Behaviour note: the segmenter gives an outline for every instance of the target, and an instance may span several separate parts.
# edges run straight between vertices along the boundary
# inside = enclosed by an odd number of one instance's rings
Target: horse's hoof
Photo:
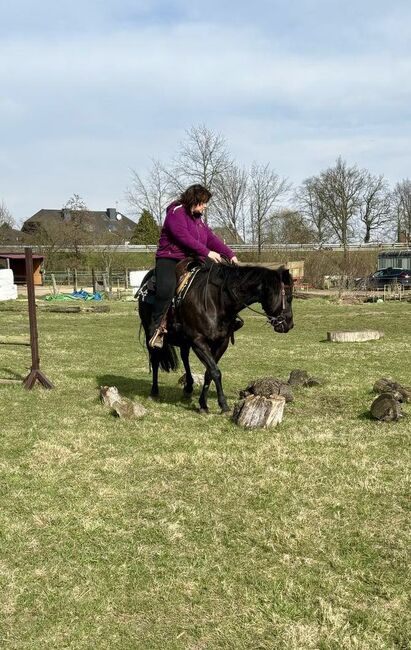
[[[184,388],[183,391],[183,396],[187,398],[191,398],[193,393],[193,389],[188,389]]]
[[[230,417],[232,414],[232,409],[230,407],[226,407],[221,409],[220,414],[226,416],[226,417]]]
[[[204,408],[203,407],[199,407],[198,410],[199,414],[208,415],[209,413],[209,411],[208,407]]]
[[[149,400],[153,401],[157,401],[159,397],[159,394],[150,394],[148,397]]]

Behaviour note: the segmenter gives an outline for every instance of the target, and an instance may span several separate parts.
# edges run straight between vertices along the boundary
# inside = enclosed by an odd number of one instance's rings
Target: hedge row
[[[238,257],[242,262],[276,263],[280,264],[304,259],[304,281],[315,287],[323,286],[324,275],[347,275],[352,278],[365,276],[376,270],[377,264],[377,251],[350,251],[348,259],[348,267],[344,265],[343,253],[339,251],[311,251],[301,252],[268,251],[262,253],[259,259],[255,253],[248,252],[240,253]],[[147,269],[154,265],[155,253],[132,252],[103,254],[105,253],[94,252],[81,255],[77,257],[67,253],[57,253],[53,255],[52,259],[46,260],[46,270],[50,272],[66,271],[67,269],[88,270],[104,271],[109,268],[113,273],[117,271]]]

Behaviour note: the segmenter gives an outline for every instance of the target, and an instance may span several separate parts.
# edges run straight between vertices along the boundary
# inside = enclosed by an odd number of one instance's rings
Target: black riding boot
[[[165,258],[157,258],[155,274],[156,276],[156,293],[149,330],[149,347],[162,347],[165,330],[165,318],[175,292],[176,280],[175,268],[178,260]]]

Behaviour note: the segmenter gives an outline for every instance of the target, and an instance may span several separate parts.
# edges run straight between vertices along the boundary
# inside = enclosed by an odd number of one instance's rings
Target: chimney
[[[117,213],[117,212],[116,208],[107,208],[106,211],[108,217],[110,221],[116,221]]]

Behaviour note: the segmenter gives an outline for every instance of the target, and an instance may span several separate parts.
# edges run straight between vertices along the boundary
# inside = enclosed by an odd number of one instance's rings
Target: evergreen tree
[[[159,227],[150,212],[145,209],[142,213],[140,218],[135,228],[130,241],[134,244],[157,244],[159,237]]]

